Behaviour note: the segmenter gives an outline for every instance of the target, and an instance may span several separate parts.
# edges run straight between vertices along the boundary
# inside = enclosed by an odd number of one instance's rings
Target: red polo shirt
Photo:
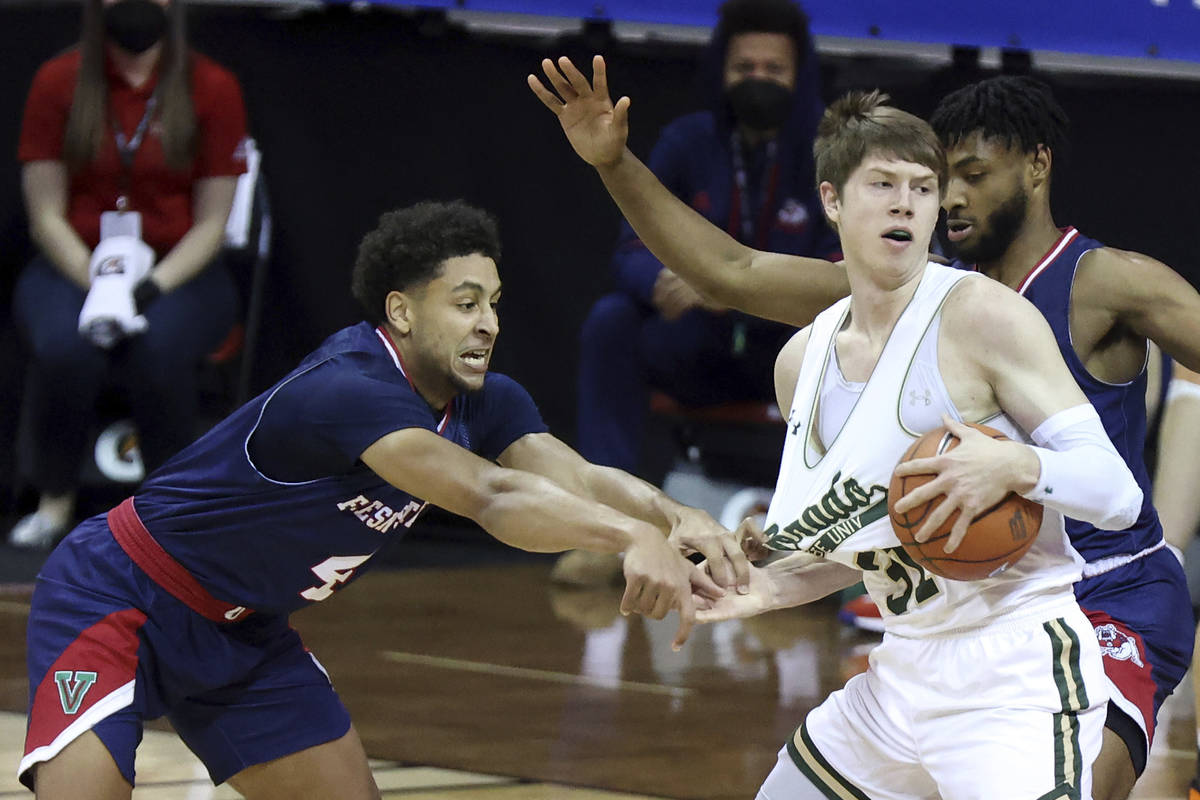
[[[199,178],[239,175],[245,171],[245,154],[241,144],[246,135],[246,119],[240,86],[232,73],[194,51],[191,55],[191,87],[197,126],[197,154],[190,168],[176,173],[167,167],[161,141],[161,122],[153,120],[133,160],[128,182],[130,207],[142,214],[143,238],[161,256],[171,249],[192,226],[192,184]],[[27,99],[18,151],[19,161],[63,160],[64,136],[81,61],[77,47],[43,64],[36,74]],[[115,209],[124,181],[114,135],[110,129],[104,137],[98,158],[69,176],[68,220],[88,246],[94,248],[99,240],[99,219],[101,212]],[[157,83],[157,74],[141,87],[133,88],[107,64],[107,74],[110,91],[110,108],[126,138],[133,136]]]

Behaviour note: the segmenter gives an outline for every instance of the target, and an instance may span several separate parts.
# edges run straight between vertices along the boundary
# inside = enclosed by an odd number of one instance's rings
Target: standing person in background
[[[1200,460],[1195,457],[1200,448],[1200,374],[1176,363],[1161,419],[1157,466],[1153,488],[1155,505],[1159,512],[1166,540],[1181,561],[1192,539],[1200,528],[1200,502],[1196,501],[1200,487]],[[1200,724],[1197,730],[1197,760],[1196,771],[1189,788],[1188,800],[1200,800]],[[1200,664],[1197,657],[1200,647],[1195,647],[1192,659],[1192,678],[1196,694],[1197,720],[1200,720]],[[1200,641],[1200,628],[1195,636]],[[1182,607],[1175,612],[1183,615]]]
[[[648,160],[649,167],[671,192],[739,241],[760,248],[801,255],[827,256],[835,252],[838,242],[826,223],[814,190],[812,142],[822,111],[818,63],[804,11],[791,0],[728,0],[722,6],[705,62],[711,109],[679,117],[664,128]],[[637,470],[652,387],[685,405],[701,406],[740,401],[772,402],[772,356],[795,330],[790,326],[755,318],[711,300],[651,254],[628,223],[624,223],[612,261],[617,290],[595,302],[581,330],[577,423],[579,451],[590,460],[629,471]],[[565,553],[554,571],[554,579],[571,584],[599,583],[619,577],[619,556],[578,552]]]
[[[18,153],[31,237],[40,252],[17,279],[13,312],[31,356],[27,404],[33,451],[27,479],[40,494],[37,510],[17,523],[8,539],[17,546],[48,547],[64,534],[73,520],[78,476],[99,393],[111,380],[120,384],[139,430],[142,456],[148,473],[193,439],[197,402],[197,368],[202,356],[216,348],[233,324],[238,304],[233,280],[218,257],[238,175],[245,171],[246,120],[240,87],[231,73],[187,46],[183,0],[86,0],[79,44],[44,64],[36,74],[27,99]],[[125,304],[116,336],[87,336],[80,315],[94,278],[112,251],[97,248],[112,224],[120,234],[122,255],[153,269],[116,300]]]

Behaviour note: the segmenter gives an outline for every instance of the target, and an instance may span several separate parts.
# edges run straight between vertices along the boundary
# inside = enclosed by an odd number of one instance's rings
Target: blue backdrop
[[[811,15],[814,34],[830,36],[885,39],[912,42],[1005,47],[1098,55],[1200,61],[1200,0],[969,0],[952,4],[949,0],[906,0],[901,5],[892,0],[807,0],[802,3]],[[703,26],[713,26],[720,0],[465,0],[429,0],[417,3],[398,0],[375,0],[380,4],[473,11],[506,12],[577,18],[593,18]]]

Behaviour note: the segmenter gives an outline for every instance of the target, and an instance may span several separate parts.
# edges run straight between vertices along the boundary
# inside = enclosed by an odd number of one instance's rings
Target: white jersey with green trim
[[[1079,579],[1082,561],[1067,539],[1062,515],[1046,507],[1035,544],[1018,562],[990,578],[967,582],[944,579],[925,571],[900,546],[887,514],[887,489],[894,466],[918,436],[941,425],[941,414],[961,420],[941,377],[936,356],[942,306],[952,289],[962,280],[990,280],[984,276],[929,263],[915,293],[895,325],[874,368],[858,396],[839,395],[853,407],[817,409],[820,390],[829,373],[836,333],[844,327],[851,305],[848,297],[821,313],[812,324],[788,419],[788,429],[779,476],[767,517],[768,544],[772,550],[806,552],[811,559],[824,558],[861,570],[867,591],[880,608],[887,632],[905,636],[925,636],[981,626],[1011,615],[1036,614],[1072,598],[1072,584]],[[820,443],[818,413],[846,420],[831,442]],[[1007,416],[1000,415],[985,422],[1019,442],[1030,440]]]

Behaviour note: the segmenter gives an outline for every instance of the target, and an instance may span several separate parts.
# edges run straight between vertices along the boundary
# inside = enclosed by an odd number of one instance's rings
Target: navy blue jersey
[[[1162,541],[1162,529],[1152,504],[1150,483],[1143,453],[1147,426],[1145,402],[1147,383],[1145,368],[1129,383],[1113,384],[1099,380],[1087,371],[1071,343],[1069,317],[1071,290],[1079,261],[1087,251],[1104,247],[1102,243],[1085,237],[1072,227],[1067,227],[1056,243],[1019,284],[1017,291],[1031,301],[1048,321],[1070,372],[1098,413],[1105,429],[1118,452],[1126,462],[1144,494],[1142,509],[1136,523],[1128,529],[1116,532],[1100,530],[1089,523],[1067,518],[1066,525],[1072,544],[1088,563],[1114,555],[1137,553]]]
[[[138,516],[156,541],[215,597],[260,611],[287,612],[325,598],[361,573],[371,556],[410,527],[424,507],[424,501],[388,484],[358,460],[365,449],[390,432],[411,427],[428,429],[492,461],[520,436],[547,430],[533,402],[522,387],[503,375],[489,374],[481,391],[457,395],[444,411],[431,410],[409,382],[395,346],[384,331],[363,323],[336,332],[278,384],[241,408],[150,476],[133,499]]]

